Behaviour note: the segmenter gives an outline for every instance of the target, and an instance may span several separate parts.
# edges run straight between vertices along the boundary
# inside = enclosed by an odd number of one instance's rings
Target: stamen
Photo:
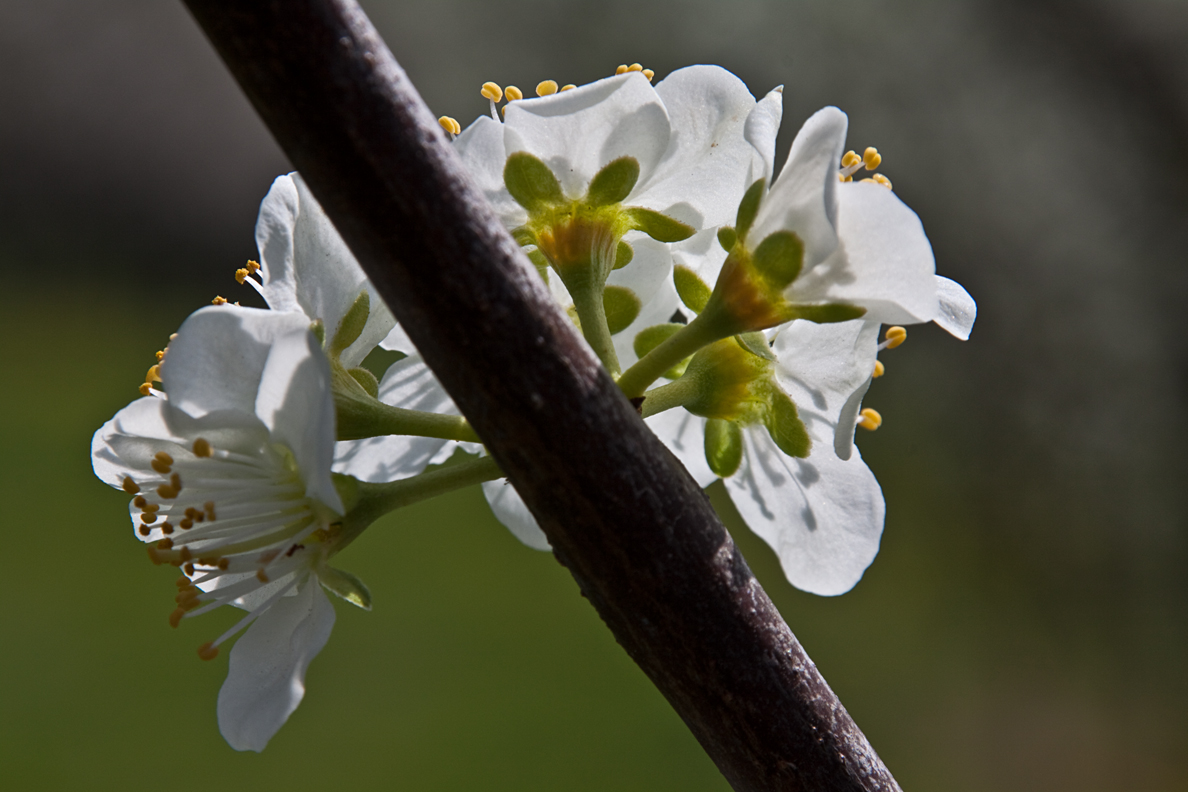
[[[493,102],[499,102],[503,97],[504,93],[502,88],[496,83],[488,81],[483,84],[481,90],[481,95]]]
[[[139,495],[134,498],[132,503],[136,508],[143,509],[148,505],[148,502],[143,496]]]
[[[616,69],[615,74],[620,75],[626,73],[629,69],[628,65],[624,64],[620,64]]]
[[[439,123],[445,131],[450,134],[452,139],[458,135],[461,131],[461,126],[457,120],[448,116],[443,116],[438,119]]]
[[[639,63],[633,63],[627,67],[627,71],[632,72],[642,72],[644,67]]]
[[[212,300],[212,304],[218,306],[227,304],[227,300],[221,296],[217,296]]]
[[[546,80],[539,83],[536,87],[537,96],[541,96],[541,97],[557,93],[558,89],[558,83],[553,80]]]
[[[186,575],[191,576],[195,575],[195,566],[191,563],[186,563],[183,568]]]
[[[860,413],[861,417],[857,425],[869,431],[873,431],[877,429],[881,426],[883,420],[880,414],[872,408],[864,408]]]
[[[125,476],[125,477],[122,483],[122,487],[127,493],[135,495],[140,492],[140,488],[130,476]]]
[[[214,645],[214,642],[207,642],[200,646],[198,650],[199,657],[203,660],[212,660],[217,656],[219,651],[218,647]]]
[[[149,368],[146,374],[145,381],[147,383],[158,382],[162,381],[160,375],[160,370],[158,365],[155,364]]]
[[[165,350],[160,350],[155,353],[156,361],[161,362],[165,355]]]
[[[215,505],[213,501],[208,501],[204,504],[204,508],[206,519],[213,521],[216,519],[215,510]]]
[[[157,542],[156,548],[160,550],[169,550],[173,548],[173,543],[171,539],[165,538]]]
[[[642,73],[648,80],[650,82],[653,80],[655,72],[650,69],[643,69]]]
[[[153,458],[150,465],[155,471],[163,475],[171,473],[171,467],[174,461],[170,455],[163,451],[157,453]]]
[[[247,279],[250,274],[248,268],[240,268],[235,271],[235,278],[238,284],[243,285]]]
[[[567,84],[558,89],[561,91],[566,91],[574,89],[577,87],[575,84]]]
[[[202,458],[210,457],[212,453],[212,448],[209,442],[202,438],[197,438],[192,445],[192,450],[195,456]]]
[[[261,265],[257,262],[253,260],[248,260],[245,266],[251,275],[261,269]]]
[[[507,101],[516,101],[523,98],[523,93],[519,88],[513,85],[508,85],[504,93]]]
[[[864,151],[861,159],[866,170],[873,171],[881,164],[882,158],[876,148],[872,147],[868,147]]]
[[[269,579],[264,569],[261,568],[257,570],[256,577],[261,583],[265,584],[269,582]]]
[[[885,371],[885,365],[880,361],[876,360],[875,363],[872,375],[873,378],[878,378],[884,375]]]
[[[142,523],[138,528],[138,532],[141,536],[146,537],[150,535],[152,531],[151,527]]]
[[[152,388],[149,383],[145,382],[138,387],[139,392],[143,396],[148,396],[152,393]]]
[[[841,166],[844,170],[862,162],[862,158],[854,151],[850,150],[843,155],[841,162]]]
[[[907,331],[904,327],[898,326],[892,326],[887,329],[885,333],[885,338],[879,348],[894,349],[906,341],[907,335]]]
[[[160,527],[164,534],[169,535],[174,532],[174,527],[166,520]]]
[[[861,180],[864,182],[873,182],[889,189],[892,189],[892,183],[888,178],[881,174],[876,173],[871,177]]]
[[[146,511],[140,515],[142,522],[146,525],[152,525],[157,519],[159,516],[152,512]]]

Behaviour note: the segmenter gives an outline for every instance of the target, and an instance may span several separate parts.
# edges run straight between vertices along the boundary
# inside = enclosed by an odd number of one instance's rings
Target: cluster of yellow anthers
[[[882,158],[876,148],[868,146],[860,157],[854,150],[847,151],[842,158],[839,174],[839,180],[843,182],[850,182],[856,172],[863,169],[873,172],[882,163]],[[862,181],[873,181],[891,190],[892,182],[882,174],[874,173]]]
[[[879,344],[878,350],[893,349],[904,343],[907,337],[907,332],[905,328],[900,326],[893,326],[886,329],[884,341]],[[859,413],[860,417],[857,426],[873,432],[881,426],[883,420],[881,414],[872,408],[865,408]],[[872,374],[873,378],[881,377],[885,372],[885,366],[881,361],[876,360]]]
[[[522,99],[524,95],[522,89],[510,84],[505,88],[494,82],[488,81],[482,85],[480,94],[490,102],[493,116],[499,102],[506,99],[508,103]],[[577,88],[575,84],[558,85],[555,80],[546,80],[537,84],[535,91],[538,98]],[[640,72],[651,82],[654,77],[654,70],[643,68],[641,64],[635,63],[630,65],[622,64],[617,67],[615,74],[619,75],[629,72]],[[452,138],[461,133],[462,127],[454,117],[442,116],[437,121]],[[500,108],[500,113],[505,113],[507,104]]]
[[[148,396],[152,391],[154,382],[161,382],[160,367],[168,351],[168,344],[164,349],[160,350],[155,353],[156,362],[149,368],[146,374],[145,380],[139,387],[139,391],[142,396]],[[170,335],[169,340],[171,342],[176,338],[177,334],[175,333]]]

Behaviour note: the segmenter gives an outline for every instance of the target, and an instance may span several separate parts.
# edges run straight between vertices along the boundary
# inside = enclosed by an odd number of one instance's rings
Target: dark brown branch
[[[694,482],[638,417],[559,311],[522,254],[466,177],[443,132],[360,9],[350,0],[187,0],[187,5],[292,161],[305,178],[412,339],[533,511],[565,566],[623,646],[673,705],[730,783],[738,790],[898,790],[895,782],[784,623]]]

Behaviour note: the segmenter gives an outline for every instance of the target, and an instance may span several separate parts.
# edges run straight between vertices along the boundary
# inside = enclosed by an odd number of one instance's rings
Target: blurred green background
[[[1188,790],[1188,513],[1185,456],[1188,346],[1182,324],[1188,280],[1184,242],[1188,204],[1188,8],[1182,0],[1050,0],[723,2],[373,2],[364,4],[434,111],[466,122],[485,110],[480,83],[589,82],[635,60],[663,74],[693,62],[720,63],[742,76],[757,95],[785,83],[784,151],[802,118],[826,103],[850,112],[852,146],[878,145],[897,193],[923,216],[942,272],[964,283],[979,301],[980,320],[968,345],[931,328],[914,329],[868,397],[887,422],[859,440],[888,497],[882,552],[858,587],[840,599],[816,599],[786,585],[770,552],[739,525],[720,490],[713,493],[743,551],[799,638],[907,790]],[[720,775],[549,555],[526,550],[492,519],[476,489],[409,509],[381,522],[340,558],[373,589],[373,613],[339,605],[334,637],[309,670],[307,699],[263,755],[234,753],[218,736],[213,705],[227,662],[201,663],[194,651],[235,617],[216,613],[169,630],[174,570],[152,567],[131,531],[124,498],[92,479],[87,452],[92,431],[129,400],[170,331],[216,293],[240,297],[230,274],[252,255],[256,205],[286,163],[179,3],[156,0],[0,0],[0,326],[5,387],[0,388],[0,480],[12,540],[0,555],[0,777],[10,789],[411,789],[726,789]]]

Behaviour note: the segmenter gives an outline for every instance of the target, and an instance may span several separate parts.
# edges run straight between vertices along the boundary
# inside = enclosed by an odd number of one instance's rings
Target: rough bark
[[[359,7],[349,0],[186,0],[186,4],[428,362],[528,504],[563,563],[621,644],[671,703],[736,790],[899,790],[894,780],[816,669],[752,574],[700,489],[645,425],[560,312],[530,265],[468,178],[441,129]]]

